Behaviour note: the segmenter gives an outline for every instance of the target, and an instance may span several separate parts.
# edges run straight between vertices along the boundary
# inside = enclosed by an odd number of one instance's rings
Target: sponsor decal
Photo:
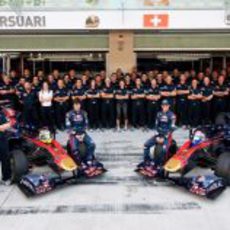
[[[98,16],[92,15],[88,17],[87,18],[85,24],[86,28],[98,28],[99,24],[100,24],[100,20]]]
[[[148,14],[144,15],[144,27],[147,28],[168,28],[169,26],[169,15],[167,14]]]
[[[230,25],[230,11],[228,12],[226,12],[225,19],[225,21],[226,25]]]
[[[0,16],[0,27],[1,29],[8,28],[45,28],[46,26],[46,17],[44,16]]]
[[[144,0],[144,5],[147,6],[168,6],[170,4],[170,0]]]

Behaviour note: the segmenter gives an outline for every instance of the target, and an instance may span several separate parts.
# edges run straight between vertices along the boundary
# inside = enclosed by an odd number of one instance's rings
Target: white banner
[[[60,12],[23,12],[19,13],[9,12],[0,12],[0,30],[116,30],[130,29],[133,30],[140,30],[144,29],[149,30],[156,30],[163,29],[161,30],[176,29],[229,29],[230,27],[226,20],[226,12],[222,10],[208,11],[158,11],[149,10],[143,11],[134,11],[82,11]]]

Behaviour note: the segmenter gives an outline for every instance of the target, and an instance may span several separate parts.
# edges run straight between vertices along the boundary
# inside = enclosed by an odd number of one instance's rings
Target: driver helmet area
[[[192,139],[192,146],[195,146],[201,143],[206,140],[206,136],[202,131],[198,130],[196,131],[195,132]]]
[[[39,131],[39,140],[44,143],[47,144],[51,144],[53,140],[53,138],[51,132],[47,129],[43,129]]]

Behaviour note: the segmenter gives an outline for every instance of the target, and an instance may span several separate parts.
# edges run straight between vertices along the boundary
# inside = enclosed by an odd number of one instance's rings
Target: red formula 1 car
[[[159,154],[166,156],[162,165],[156,165],[154,160],[150,162],[143,162],[137,166],[136,171],[148,178],[162,178],[184,187],[192,193],[210,198],[214,198],[221,194],[222,192],[230,182],[230,153],[226,153],[225,149],[223,145],[228,137],[230,128],[227,126],[208,126],[206,127],[202,127],[195,130],[191,131],[189,140],[187,140],[178,150],[175,146],[175,142],[172,138],[172,134],[169,135],[166,153],[162,153],[163,149],[158,143],[155,148],[155,157]],[[215,174],[208,175],[188,176],[188,173],[192,171],[196,167],[203,167],[212,169]]]
[[[100,163],[95,159],[92,165],[85,165],[77,163],[73,158],[64,147],[63,147],[54,139],[52,134],[46,129],[40,130],[39,133],[35,132],[35,131],[17,124],[8,133],[8,137],[11,157],[12,175],[12,181],[19,184],[20,188],[28,195],[36,195],[45,193],[50,191],[61,185],[76,182],[80,176],[86,178],[98,176],[106,171],[101,163]],[[5,107],[3,110],[8,119],[13,123],[16,123],[16,114],[14,110]],[[30,170],[36,166],[44,166],[46,165],[53,169],[48,173],[35,173]],[[84,142],[81,144],[81,155],[85,154]]]

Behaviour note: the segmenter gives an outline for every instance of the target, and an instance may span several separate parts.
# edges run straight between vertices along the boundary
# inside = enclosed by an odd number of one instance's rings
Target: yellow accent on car
[[[73,160],[72,158],[68,157],[67,157],[60,162],[60,166],[63,170],[68,171],[73,171],[77,169],[77,165],[76,164]]]
[[[164,169],[168,172],[175,173],[179,171],[180,169],[181,171],[182,166],[180,161],[176,159],[170,159],[166,164],[164,167]]]

